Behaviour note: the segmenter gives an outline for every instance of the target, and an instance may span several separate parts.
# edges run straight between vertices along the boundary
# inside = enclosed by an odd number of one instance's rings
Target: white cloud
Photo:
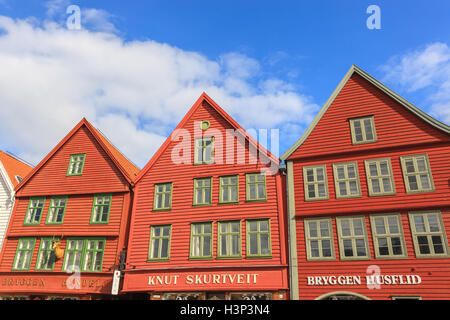
[[[423,90],[427,91],[427,102],[430,106],[430,111],[432,115],[447,123],[450,123],[450,49],[446,43],[436,42],[414,51],[392,57],[381,69],[385,72],[385,81],[392,83],[407,91],[412,92]]]
[[[187,51],[170,45],[153,41],[125,41],[115,31],[114,25],[108,26],[110,15],[98,11],[91,11],[93,19],[99,19],[106,29],[70,31],[65,28],[64,23],[48,20],[41,22],[34,19],[16,20],[0,15],[0,140],[2,147],[15,152],[31,162],[38,163],[83,116],[101,130],[121,151],[142,168],[162,142],[200,95],[204,91],[246,128],[281,128],[280,137],[286,128],[301,128],[308,124],[318,109],[311,99],[294,91],[295,86],[280,79],[262,76],[261,66],[258,61],[240,53],[225,53],[213,61],[200,53]],[[49,15],[54,14],[65,4],[64,0],[49,2]]]

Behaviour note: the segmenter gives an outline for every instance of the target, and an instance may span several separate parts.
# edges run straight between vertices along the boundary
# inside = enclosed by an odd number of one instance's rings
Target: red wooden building
[[[434,119],[399,96],[356,66],[352,66],[324,106],[300,139],[281,157],[287,164],[289,227],[291,238],[291,291],[294,299],[449,299],[450,295],[450,260],[447,234],[450,230],[450,128]]]
[[[16,188],[16,199],[0,258],[0,296],[4,299],[97,299],[110,297],[114,270],[118,269],[122,251],[126,246],[129,217],[132,203],[132,182],[139,170],[131,163],[98,131],[84,118],[70,132],[21,182]]]
[[[173,132],[137,177],[131,224],[123,289],[127,293],[141,293],[154,300],[189,299],[286,299],[288,295],[288,280],[286,222],[284,213],[283,178],[278,169],[279,160],[264,149],[253,139],[221,108],[210,98],[204,92]]]

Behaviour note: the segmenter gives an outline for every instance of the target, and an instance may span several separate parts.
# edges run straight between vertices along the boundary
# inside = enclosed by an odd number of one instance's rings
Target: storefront
[[[89,276],[73,274],[59,274],[61,275],[49,274],[45,275],[41,274],[32,274],[0,274],[0,300],[89,300],[106,299],[110,298],[112,281],[112,277],[107,275],[97,276]]]
[[[242,268],[246,270],[226,270],[222,269],[214,270],[195,270],[187,271],[177,270],[165,272],[131,272],[126,275],[126,286],[123,291],[147,291],[151,300],[283,300],[287,298],[288,290],[287,268]]]

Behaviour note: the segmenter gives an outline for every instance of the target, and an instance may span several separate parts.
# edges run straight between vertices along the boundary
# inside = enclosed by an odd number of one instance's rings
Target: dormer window
[[[350,119],[350,125],[352,140],[352,144],[361,144],[372,143],[377,141],[377,139],[374,121],[374,116],[366,116],[368,117],[363,117]]]
[[[15,177],[18,183],[20,183],[21,182],[23,178],[21,176],[15,175]]]

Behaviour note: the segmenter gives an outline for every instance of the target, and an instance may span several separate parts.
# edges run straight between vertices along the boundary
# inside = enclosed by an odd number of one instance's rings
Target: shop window
[[[201,294],[197,293],[192,293],[186,292],[188,293],[167,293],[163,295],[163,300],[202,300],[202,298]]]
[[[348,163],[333,164],[334,178],[335,179],[336,197],[337,199],[342,198],[360,197],[361,195],[359,177],[357,165],[357,162],[352,162]]]
[[[71,155],[67,172],[67,176],[71,176],[80,175],[82,174],[86,156],[85,152],[84,154],[75,154]]]
[[[43,210],[45,203],[45,197],[34,197],[30,198],[29,204],[25,218],[24,225],[39,225],[42,215]]]
[[[242,292],[238,293],[232,292],[234,293],[230,293],[230,300],[272,300],[272,295],[271,293],[267,293],[261,292],[263,293],[257,292]]]
[[[201,137],[203,138],[199,138],[195,139],[195,145],[194,164],[212,164],[214,161],[214,149],[213,145],[214,139],[213,137]]]
[[[218,258],[241,258],[241,225],[240,221],[233,221],[229,222],[218,222]]]
[[[271,257],[271,245],[270,226],[270,222],[268,218],[263,220],[247,220],[247,239],[246,243],[247,249],[247,258],[267,258]]]
[[[250,174],[246,174],[246,200],[249,201],[263,201],[267,199],[266,192],[266,178],[265,174],[257,173],[254,173]]]
[[[30,267],[34,249],[35,243],[36,238],[21,238],[18,240],[18,244],[12,270],[23,271],[27,271]]]
[[[340,256],[342,260],[350,260],[369,259],[370,257],[366,230],[365,219],[364,217],[338,217],[336,219],[338,231],[339,244],[340,252]]]
[[[53,246],[54,242],[58,241],[58,239],[48,238],[42,238],[41,237],[39,250],[36,265],[36,270],[41,271],[53,271],[54,265],[56,258],[55,253],[53,249]]]
[[[441,214],[439,211],[432,211],[430,212],[415,212],[409,213],[409,217],[416,257],[420,258],[439,257],[444,257],[448,256],[448,244],[443,225]]]
[[[193,204],[196,205],[210,205],[212,200],[211,201],[212,187],[212,178],[201,178],[197,179],[194,179],[194,199]]]
[[[170,251],[171,229],[171,225],[166,225],[164,226],[152,226],[151,229],[149,251],[149,255],[148,259],[157,261],[164,260],[168,260],[170,257]]]
[[[377,159],[365,160],[366,178],[367,176],[369,196],[376,196],[391,195],[395,194],[395,186],[392,171],[391,163],[389,157],[384,159]]]
[[[305,196],[305,201],[318,200],[325,200],[329,199],[328,190],[328,184],[326,170],[326,165],[321,165],[319,166],[313,166],[303,167],[304,188]]]
[[[69,272],[78,270],[92,272],[100,272],[102,268],[103,256],[106,239],[84,239],[68,238],[66,244],[65,255],[64,259],[63,270]]]
[[[28,296],[2,296],[1,298],[0,296],[0,300],[28,300]]]
[[[110,208],[111,208],[112,196],[111,194],[106,194],[102,195],[95,195],[94,197],[92,210],[90,223],[93,224],[108,224],[109,220]]]
[[[304,219],[306,240],[307,258],[309,260],[328,260],[335,259],[333,236],[333,234],[331,222],[331,218],[325,218],[321,219]]]
[[[213,233],[212,226],[213,226],[212,222],[208,222],[204,223],[197,223],[191,224],[191,238],[190,259],[212,259],[212,245]]]
[[[234,176],[220,177],[220,188],[219,203],[236,203],[239,201],[238,196],[239,193],[238,188],[238,175]]]
[[[160,184],[155,184],[154,204],[153,209],[154,210],[169,210],[171,209],[172,199],[172,183],[162,183]]]
[[[221,292],[207,292],[206,295],[206,300],[226,300],[226,298],[225,293]]]
[[[48,212],[47,217],[46,224],[62,224],[67,203],[67,197],[53,197],[50,201],[49,209]]]
[[[352,142],[354,145],[359,144],[372,143],[377,141],[374,119],[373,115],[367,117],[355,118],[349,120],[351,130]]]
[[[435,191],[434,186],[431,170],[427,154],[420,155],[416,155],[406,156],[400,157],[402,168],[405,186],[406,186],[406,192],[409,193],[430,192]]]
[[[404,240],[403,231],[400,215],[398,214],[391,214],[387,215],[371,215],[370,218],[375,251],[375,257],[384,259],[395,258],[403,258],[407,257],[406,249]]]

